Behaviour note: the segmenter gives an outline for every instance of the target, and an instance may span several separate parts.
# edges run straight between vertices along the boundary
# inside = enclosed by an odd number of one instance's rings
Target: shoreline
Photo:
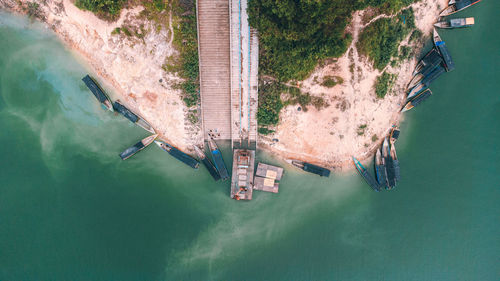
[[[317,67],[307,79],[299,82],[301,88],[310,92],[312,96],[325,96],[331,106],[318,110],[311,108],[306,112],[297,112],[292,105],[283,109],[275,134],[258,137],[258,147],[281,160],[292,158],[309,162],[342,171],[353,170],[351,155],[356,156],[361,162],[371,158],[392,125],[399,125],[404,117],[399,111],[404,101],[404,90],[414,67],[418,61],[417,57],[424,46],[420,43],[431,33],[432,24],[447,0],[423,0],[410,5],[415,10],[415,26],[422,31],[423,37],[412,45],[415,55],[395,68],[387,65],[386,69],[399,75],[390,93],[383,99],[374,98],[373,82],[382,72],[373,68],[367,58],[357,54],[356,44],[360,31],[377,18],[391,15],[378,15],[363,24],[365,13],[373,12],[367,9],[353,13],[352,20],[346,30],[353,34],[353,40],[344,55],[336,59],[332,63]],[[90,12],[80,10],[74,6],[70,0],[48,1],[45,7],[41,5],[44,25],[55,32],[64,45],[77,55],[101,77],[100,82],[113,89],[113,95],[128,107],[151,123],[162,138],[182,150],[193,152],[190,146],[202,143],[203,137],[200,123],[190,124],[187,117],[188,111],[180,97],[180,91],[173,86],[181,78],[162,69],[162,64],[166,57],[177,52],[172,45],[172,22],[159,33],[149,32],[143,42],[120,35],[112,35],[112,31],[126,22],[133,24],[152,24],[146,20],[137,18],[143,6],[122,10],[119,19],[113,22],[107,22],[99,19]],[[346,82],[328,89],[313,81],[327,76],[340,76]],[[10,12],[24,14],[16,0],[1,0],[0,7]],[[367,127],[362,136],[357,134],[356,128],[363,125]],[[337,121],[326,122],[334,115]],[[356,72],[348,72],[352,64]],[[347,104],[348,109],[339,110],[343,105]],[[400,45],[408,40],[408,35]],[[274,137],[280,142],[273,142]]]

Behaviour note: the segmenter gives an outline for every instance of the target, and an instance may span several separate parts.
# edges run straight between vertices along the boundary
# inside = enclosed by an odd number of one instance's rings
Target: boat
[[[128,148],[119,155],[123,161],[124,160],[125,160],[142,150],[154,141],[158,134],[154,134],[143,139],[137,143],[132,146]]]
[[[397,156],[395,147],[394,143],[391,143],[390,148],[390,156],[392,160],[392,163],[394,171],[394,181],[396,184],[399,180],[400,182],[400,169],[399,162]]]
[[[474,25],[475,21],[473,17],[469,17],[467,18],[459,18],[441,21],[434,24],[435,27],[440,28],[447,29],[460,28],[469,27],[473,25]]]
[[[382,156],[380,149],[377,149],[375,160],[375,166],[376,178],[378,183],[380,187],[385,187],[387,183],[387,176],[386,171],[385,160]]]
[[[380,191],[380,186],[376,180],[373,177],[359,161],[354,157],[352,157],[354,163],[357,169],[360,174],[365,180],[370,187],[375,191]]]
[[[428,89],[426,89],[417,95],[406,104],[401,111],[402,112],[408,111],[409,110],[423,102],[425,100],[432,95],[432,94],[431,90],[427,88]]]
[[[123,105],[119,100],[118,100],[113,103],[113,107],[115,111],[121,114],[126,118],[131,121],[131,122],[136,124],[148,131],[154,134],[156,133],[154,129],[146,120],[134,113]]]
[[[86,85],[101,104],[107,109],[113,112],[113,108],[111,100],[98,84],[95,80],[88,75],[86,75],[86,76],[82,78],[82,80]]]
[[[233,161],[232,174],[230,196],[232,199],[239,200],[251,200],[253,192],[253,178],[255,165],[255,150],[243,149],[235,149],[233,155]]]
[[[436,29],[434,27],[433,32],[433,40],[435,45],[442,57],[444,62],[444,66],[445,66],[447,72],[452,71],[455,67],[450,53],[445,43],[441,38],[438,33]]]
[[[199,162],[195,159],[187,154],[183,152],[171,145],[163,141],[157,140],[155,140],[155,143],[162,149],[178,160],[189,166],[194,169],[198,169],[199,165]]]
[[[393,125],[390,133],[390,142],[393,143],[398,139],[400,132],[399,127],[395,125]]]
[[[439,52],[436,48],[432,48],[419,62],[415,68],[413,75],[417,75],[416,74],[421,72],[424,68],[431,64],[433,64],[437,66],[441,62],[435,62],[439,59],[441,59],[441,56]]]
[[[386,176],[387,182],[386,189],[390,189],[394,188],[396,184],[395,179],[396,177],[392,158],[390,156],[390,152],[389,141],[387,137],[384,140],[382,147],[382,157],[384,158],[386,167]]]
[[[329,177],[330,173],[330,170],[313,164],[297,160],[289,159],[285,160],[291,164],[305,171],[325,177]]]
[[[449,16],[450,15],[460,11],[469,7],[481,1],[482,0],[453,0],[449,1],[449,6],[442,11],[439,15],[441,17]]]
[[[438,66],[427,76],[418,84],[414,87],[411,90],[408,94],[407,99],[407,101],[409,101],[414,97],[425,90],[431,83],[446,71],[442,66]]]
[[[199,147],[195,145],[196,146],[193,146],[196,153],[201,161],[207,169],[210,174],[214,179],[216,181],[220,180],[221,178],[217,170],[213,164],[203,151]]]
[[[213,138],[209,137],[208,142],[209,148],[212,154],[213,162],[222,180],[225,180],[229,178],[229,175],[220,151],[217,146],[217,145],[213,139]]]
[[[422,81],[425,77],[429,76],[443,61],[440,55],[437,58],[430,63],[424,66],[418,73],[414,75],[412,79],[408,85],[408,88],[412,88]]]

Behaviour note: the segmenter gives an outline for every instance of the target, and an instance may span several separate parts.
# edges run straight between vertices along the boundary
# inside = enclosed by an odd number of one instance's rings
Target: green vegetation
[[[392,87],[397,75],[384,72],[383,74],[378,77],[375,83],[375,88],[376,94],[378,98],[384,98],[387,93]]]
[[[413,0],[346,0],[324,1],[296,0],[251,0],[249,4],[249,10],[250,24],[259,31],[260,50],[259,69],[261,74],[273,76],[280,81],[303,80],[308,76],[318,63],[327,58],[340,56],[345,52],[351,41],[351,35],[344,33],[353,11],[371,6],[378,7],[383,11],[394,12],[415,1]],[[409,16],[405,20],[413,24],[413,15],[410,20]]]
[[[182,90],[182,97],[185,104],[189,107],[197,105],[199,98],[199,76],[197,34],[196,11],[196,4],[195,0],[185,0],[181,1],[172,1],[171,4],[174,21],[173,25],[174,33],[173,45],[179,52],[179,54],[167,58],[163,66],[164,71],[176,73],[186,81],[183,82],[176,86]],[[157,19],[152,8],[157,9],[161,6],[153,5],[149,7],[149,12],[145,14],[149,18]]]
[[[376,142],[378,140],[378,136],[375,134],[371,136],[373,137],[371,138],[372,142]]]
[[[415,41],[416,40],[417,40],[423,36],[423,34],[419,29],[415,29],[412,33],[409,38],[409,42],[411,43]]]
[[[409,59],[412,55],[412,48],[410,46],[404,45],[400,47],[400,49],[399,53],[398,58],[402,61]]]
[[[268,135],[275,132],[274,130],[271,130],[267,128],[263,127],[259,127],[258,129],[258,133],[264,135]]]
[[[24,9],[30,19],[39,18],[40,16],[39,4],[34,2],[28,2],[26,7]]]
[[[415,26],[414,19],[413,10],[410,8],[403,11],[393,18],[382,18],[374,22],[363,30],[360,36],[360,40],[357,44],[358,51],[362,54],[368,56],[373,62],[375,68],[382,70],[390,61],[392,57],[397,55],[399,44],[409,33]]]
[[[111,20],[115,20],[118,16],[120,12],[127,0],[75,0],[75,4],[78,8],[91,11],[99,17],[104,19]]]
[[[279,115],[282,108],[291,105],[300,105],[303,111],[307,111],[309,105],[312,105],[319,110],[323,107],[329,106],[322,97],[312,96],[308,93],[302,92],[299,88],[295,87],[287,86],[281,83],[275,81],[269,82],[265,82],[261,81],[259,88],[259,103],[257,115],[258,124],[266,126],[269,125],[277,125],[279,121]]]
[[[367,124],[363,124],[359,126],[357,130],[358,137],[359,136],[364,135],[365,133],[366,127],[367,129]]]
[[[335,76],[326,76],[321,84],[322,86],[330,88],[333,87],[338,84],[342,84],[344,82],[342,78],[343,77]]]

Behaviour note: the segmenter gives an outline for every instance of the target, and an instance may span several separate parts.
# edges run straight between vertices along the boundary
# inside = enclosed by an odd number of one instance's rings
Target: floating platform
[[[231,192],[230,197],[236,200],[252,200],[253,179],[255,160],[255,150],[239,149],[235,149],[233,156],[233,164],[231,186]]]
[[[279,182],[283,175],[283,168],[262,163],[258,163],[256,173],[255,173],[253,189],[267,192],[278,193],[279,187]]]

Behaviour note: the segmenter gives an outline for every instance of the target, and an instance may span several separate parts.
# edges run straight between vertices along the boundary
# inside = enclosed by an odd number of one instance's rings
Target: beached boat
[[[107,109],[113,112],[113,108],[111,100],[98,84],[95,80],[88,75],[86,75],[86,76],[82,78],[82,80],[86,85],[101,104]]]
[[[137,143],[132,146],[128,148],[119,155],[123,161],[129,158],[146,147],[153,142],[158,135],[154,134],[143,139]]]
[[[419,62],[415,68],[413,75],[417,75],[416,74],[421,72],[425,67],[429,67],[429,65],[434,65],[434,67],[440,64],[439,58],[441,60],[441,56],[439,52],[436,48],[432,48]]]
[[[330,170],[316,165],[301,161],[297,160],[290,159],[286,159],[287,162],[305,171],[326,177],[329,177],[330,173]]]
[[[455,13],[467,8],[481,1],[482,0],[452,0],[450,1],[449,2],[449,6],[442,11],[439,16],[442,17],[448,16]]]
[[[473,17],[469,17],[467,18],[459,18],[441,21],[434,24],[435,27],[440,28],[447,29],[460,28],[469,27],[475,24],[473,23],[475,22]]]
[[[409,101],[407,103],[402,109],[401,112],[404,112],[409,110],[413,108],[421,103],[425,100],[432,95],[432,94],[431,90],[428,88],[421,92]]]
[[[375,160],[375,169],[377,181],[380,187],[385,187],[387,184],[387,176],[386,171],[385,160],[382,156],[381,151],[380,149],[377,149]]]
[[[209,149],[210,149],[215,167],[217,170],[222,180],[225,180],[229,178],[229,175],[220,151],[217,146],[217,145],[211,136],[208,140]]]
[[[386,189],[392,189],[396,184],[395,177],[396,179],[394,167],[393,160],[390,156],[390,152],[389,141],[387,137],[384,140],[382,147],[382,157],[384,158],[386,167],[386,176],[387,182]]]
[[[201,161],[207,169],[210,174],[214,179],[216,181],[220,180],[221,178],[217,170],[213,164],[203,151],[197,146],[193,146],[196,153]]]
[[[146,120],[134,113],[126,107],[118,100],[113,103],[113,107],[116,112],[118,112],[133,123],[137,124],[138,125],[148,131],[154,134],[156,133],[154,129]]]
[[[430,63],[429,63],[422,68],[421,69],[418,73],[414,75],[408,86],[409,89],[414,87],[420,83],[426,77],[434,71],[443,61],[440,55],[439,56]]]
[[[398,126],[394,125],[393,125],[391,129],[391,131],[389,135],[390,137],[390,142],[393,143],[399,138],[400,131]]]
[[[199,162],[195,159],[189,155],[183,152],[169,144],[163,141],[155,141],[156,144],[162,149],[178,160],[189,166],[194,169],[198,169],[199,166]]]
[[[450,53],[445,43],[441,38],[438,33],[436,29],[434,27],[433,32],[433,40],[436,47],[441,55],[443,59],[444,65],[446,69],[447,72],[452,71],[455,67]]]
[[[352,157],[355,166],[360,174],[365,180],[370,187],[375,191],[380,191],[380,185],[359,161],[354,157]]]
[[[409,101],[414,97],[422,92],[436,79],[444,73],[447,71],[441,66],[438,66],[427,76],[418,84],[410,90],[407,97],[407,101]]]

